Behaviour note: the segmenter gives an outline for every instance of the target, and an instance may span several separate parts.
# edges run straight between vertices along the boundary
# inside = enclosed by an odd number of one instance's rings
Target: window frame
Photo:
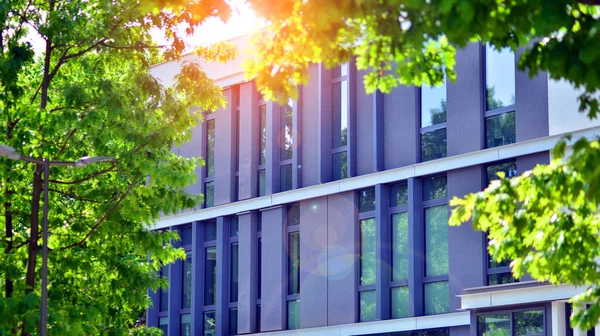
[[[209,208],[214,206],[214,183],[215,179],[214,174],[209,176],[208,163],[204,166],[204,179],[202,187],[202,191],[204,196],[203,203],[203,208]],[[205,114],[205,122],[204,120],[205,125],[204,130],[205,128],[205,134],[204,139],[205,137],[204,156],[208,160],[208,150],[209,146],[208,135],[208,125],[211,121],[214,125],[214,131],[216,137],[216,118],[215,113]],[[211,182],[213,186],[213,204],[208,207],[207,201],[208,197],[206,195],[207,187]],[[215,140],[215,147],[216,145],[216,138]],[[212,150],[215,152],[215,149]]]
[[[289,251],[290,243],[290,234],[294,233],[298,233],[298,241],[300,244],[300,224],[293,225],[289,225],[290,222],[289,219],[290,210],[295,206],[300,206],[300,203],[293,203],[286,206],[286,226],[287,238],[286,245],[288,253],[287,254],[288,256],[286,260],[287,263],[286,268],[286,282],[285,286],[286,300],[286,330],[296,330],[294,329],[289,329],[289,326],[287,322],[289,319],[289,313],[288,309],[290,301],[295,301],[300,300],[301,290],[299,281],[298,294],[290,294],[289,284],[290,284],[290,266],[291,259]],[[300,272],[301,267],[297,270]],[[298,257],[300,260],[300,253]],[[299,264],[301,265],[301,259]],[[300,214],[297,215],[300,216]]]
[[[478,336],[480,335],[479,322],[478,320],[480,316],[488,315],[505,314],[509,314],[510,318],[510,336],[515,336],[514,324],[514,314],[519,312],[541,310],[543,315],[543,323],[544,333],[536,335],[534,336],[544,336],[548,334],[548,324],[547,318],[548,316],[547,307],[543,305],[531,305],[533,306],[521,307],[511,309],[491,310],[479,311],[475,313],[475,335]]]
[[[335,67],[340,67],[340,76],[334,78],[333,70],[336,68],[332,68],[332,76],[330,84],[331,86],[331,100],[332,98],[331,115],[332,120],[331,127],[331,132],[332,136],[330,140],[331,142],[331,174],[331,181],[336,181],[334,171],[335,173],[334,161],[333,157],[337,154],[340,154],[346,151],[346,177],[342,177],[337,180],[342,180],[351,177],[348,156],[349,151],[350,119],[350,92],[347,93],[347,105],[348,107],[346,111],[341,110],[341,113],[346,113],[347,126],[346,135],[347,136],[346,145],[334,147],[333,130],[334,126],[333,121],[334,111],[333,104],[333,97],[334,93],[333,86],[340,83],[340,90],[344,89],[341,83],[345,81],[348,91],[350,86],[350,67],[352,66],[352,62],[346,62]],[[342,69],[343,65],[347,67],[346,73],[344,76]],[[343,100],[343,93],[339,98]],[[340,119],[342,118],[342,114],[340,114]]]
[[[189,308],[183,308],[184,304],[184,294],[185,288],[184,284],[185,274],[185,267],[183,267],[187,260],[187,256],[193,256],[192,247],[192,239],[190,239],[189,244],[183,245],[183,237],[181,237],[182,244],[181,248],[183,248],[186,254],[186,260],[183,260],[181,269],[182,273],[181,278],[181,282],[180,305],[180,315],[191,314],[191,303]],[[192,225],[186,224],[188,225],[183,225],[179,231],[180,235],[184,232],[186,228],[192,229]],[[191,296],[190,300],[193,300],[193,293],[190,292]],[[192,281],[191,285],[193,286],[193,274],[191,282]],[[192,266],[195,261],[192,258]],[[193,232],[190,230],[190,235]],[[192,270],[189,271],[192,272]]]
[[[295,141],[296,139],[296,130],[297,128],[294,122],[295,117],[297,114],[298,106],[298,102],[295,100],[289,99],[287,104],[283,105],[279,108],[279,123],[280,127],[279,146],[279,174],[280,178],[279,185],[279,191],[283,192],[295,189],[293,181],[293,160],[296,149]],[[285,106],[289,106],[292,111],[292,119],[290,132],[292,141],[291,148],[292,156],[288,159],[283,159],[282,153],[284,152],[284,144],[286,132],[285,131],[286,126],[284,114],[287,108],[289,108]],[[286,165],[290,165],[292,174],[291,179],[291,184],[290,189],[283,190],[282,177],[282,170]]]
[[[390,247],[389,252],[390,269],[388,283],[390,299],[389,310],[390,308],[390,319],[398,319],[393,317],[392,296],[392,292],[394,288],[408,287],[410,293],[409,281],[410,273],[405,280],[393,281],[394,271],[394,249],[395,247],[393,243],[394,239],[393,235],[394,229],[394,224],[393,217],[398,214],[405,213],[408,215],[409,211],[408,199],[407,203],[402,205],[396,205],[392,206],[390,202],[388,205],[389,209],[388,208],[389,231],[390,235],[389,240]],[[393,186],[401,184],[406,185],[409,200],[411,196],[408,190],[408,181],[404,180],[403,181],[399,181],[389,184],[388,192],[390,193],[388,197],[391,203],[391,190]],[[410,258],[407,254],[407,258],[410,259]],[[410,222],[409,224],[409,231],[410,229]],[[403,316],[398,318],[404,318]]]
[[[419,162],[425,162],[432,161],[448,157],[447,132],[447,115],[446,117],[446,121],[428,126],[423,127],[422,109],[423,105],[423,87],[417,87],[417,109],[419,117],[419,130],[418,137],[419,151],[418,149]],[[424,161],[422,156],[423,148],[423,135],[428,133],[432,133],[442,129],[446,129],[446,155],[442,157],[438,158],[434,158]],[[444,82],[446,93],[446,102],[447,104],[448,90],[447,81],[445,77]]]
[[[358,196],[356,199],[359,204],[356,204],[357,218],[358,243],[357,250],[358,251],[356,279],[357,289],[357,323],[370,322],[370,321],[360,321],[361,309],[360,301],[361,302],[360,294],[363,292],[376,291],[377,283],[378,280],[376,276],[374,283],[369,285],[361,285],[361,270],[362,266],[361,257],[362,243],[361,222],[365,220],[374,219],[375,230],[377,226],[377,219],[376,215],[377,209],[377,200],[375,200],[375,208],[370,211],[360,212],[360,198],[363,191],[376,189],[373,187],[368,188],[364,188],[357,191]],[[377,252],[377,245],[376,250]]]
[[[215,231],[216,240],[212,240],[206,241],[206,227],[209,222],[215,222],[215,229],[216,231],[217,223],[216,219],[211,219],[203,222],[204,237],[205,237],[204,241],[201,246],[203,250],[202,249],[203,268],[202,273],[203,279],[206,279],[206,260],[207,256],[206,253],[209,248],[213,248],[217,249],[218,233],[219,232]],[[201,312],[203,317],[202,322],[202,332],[204,332],[204,314],[207,312],[213,311],[216,315],[217,305],[216,299],[212,305],[205,305],[206,299],[206,295],[205,295],[207,287],[206,280],[203,283],[204,286],[203,291],[203,299]],[[215,252],[218,253],[218,250]]]

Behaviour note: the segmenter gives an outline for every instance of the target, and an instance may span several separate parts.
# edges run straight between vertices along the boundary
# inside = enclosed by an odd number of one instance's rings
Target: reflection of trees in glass
[[[289,301],[288,304],[288,330],[292,330],[300,328],[300,300],[295,300],[293,301]]]
[[[508,112],[502,114],[486,118],[486,143],[488,148],[515,143],[516,141],[515,112]]]
[[[266,125],[266,105],[261,105],[260,108],[260,129],[261,127],[260,133],[261,131],[260,140],[260,153],[259,164],[262,165],[266,163],[267,134]]]
[[[511,336],[510,317],[510,313],[502,313],[500,314],[494,314],[480,315],[477,320],[478,326],[478,336]]]
[[[513,321],[515,333],[515,336],[531,336],[544,335],[544,315],[543,310],[531,310],[527,311],[522,311],[513,313]]]
[[[513,283],[518,282],[518,279],[515,279],[511,272],[507,272],[505,273],[489,274],[488,277],[488,285],[497,285],[502,284]],[[510,263],[510,260],[505,260],[502,262],[497,264],[504,266],[505,263],[507,267]],[[499,266],[491,266],[494,267],[501,267]]]
[[[343,179],[348,177],[347,154],[347,150],[342,152],[333,154],[333,160],[332,165],[333,173],[332,177],[333,181]]]
[[[516,165],[516,161],[512,161],[488,166],[486,170],[487,183],[488,185],[491,181],[499,179],[498,172],[504,172],[506,178],[516,177],[518,173]]]
[[[373,188],[372,188],[360,191],[359,196],[359,212],[365,212],[374,211],[375,209],[375,189]]]
[[[447,178],[444,174],[440,176],[436,176],[424,179],[423,182],[423,193],[424,195],[423,200],[427,201],[428,200],[438,199],[447,197]]]
[[[292,132],[293,122],[293,102],[290,100],[286,106],[285,104],[282,108],[283,129],[281,143],[282,148],[281,152],[281,156],[280,160],[286,160],[292,158],[293,144],[293,136]]]
[[[216,323],[214,310],[210,312],[205,312],[204,317],[204,336],[214,336],[216,331]]]
[[[192,255],[189,250],[186,254],[186,258],[183,265],[183,303],[182,308],[191,308],[191,303],[192,281]]]
[[[424,330],[422,334],[422,336],[449,336],[449,328],[439,328],[441,329],[436,329]]]
[[[441,123],[446,122],[447,112],[447,104],[445,99],[444,99],[440,101],[440,107],[438,108],[431,108],[430,111],[431,124],[433,125]]]
[[[396,318],[407,317],[410,315],[409,306],[409,295],[408,286],[404,286],[402,287],[396,287],[391,289],[391,304],[392,310],[391,312],[392,318]]]
[[[360,243],[361,247],[360,254],[360,285],[371,285],[375,284],[376,278],[376,240],[375,231],[376,223],[374,218],[360,220],[360,229],[361,239]]]
[[[376,293],[373,289],[368,291],[363,291],[359,293],[360,299],[360,305],[359,309],[360,313],[360,322],[372,321],[376,319]]]
[[[424,306],[425,314],[429,315],[445,313],[449,312],[449,292],[448,281],[442,281],[440,282],[426,283],[424,287],[424,297],[425,295]]]
[[[348,145],[347,144],[347,134],[348,130],[346,126],[344,126],[341,130],[341,142],[342,146]]]
[[[448,210],[447,205],[442,205],[425,209],[425,236],[426,242],[425,246],[426,252],[426,276],[435,276],[448,274]]]
[[[288,272],[289,276],[288,293],[289,295],[300,294],[300,280],[299,276],[300,264],[299,236],[299,232],[293,232],[289,234],[288,242],[289,240],[289,255]]]
[[[442,158],[447,156],[447,132],[446,128],[442,128],[437,130],[424,133],[421,136],[421,162]]]
[[[392,207],[404,205],[408,205],[408,188],[407,183],[400,183],[390,186],[390,206]]]
[[[214,175],[214,164],[215,160],[214,156],[215,146],[215,120],[213,119],[207,121],[207,157],[206,161],[207,171],[207,176],[209,177]]]
[[[392,281],[400,281],[408,278],[408,214],[407,212],[392,214]]]
[[[264,196],[266,193],[266,175],[265,170],[260,170],[259,173],[259,189],[258,191],[259,195],[257,196]]]
[[[204,194],[205,200],[205,207],[210,207],[214,206],[214,182],[207,182],[205,186],[205,196]]]
[[[210,247],[206,249],[205,268],[205,285],[204,296],[205,294],[204,303],[206,305],[214,305],[216,302],[216,286],[217,264],[216,260],[217,254],[216,247]]]
[[[486,103],[487,109],[488,111],[503,107],[505,106],[503,102],[498,98],[494,97],[496,96],[496,91],[495,86],[491,86],[486,88]]]

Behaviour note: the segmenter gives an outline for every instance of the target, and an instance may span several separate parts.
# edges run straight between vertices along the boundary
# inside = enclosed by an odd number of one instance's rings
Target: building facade
[[[169,279],[169,288],[150,293],[153,304],[147,313],[147,325],[161,328],[168,335],[238,335],[267,333],[271,335],[417,335],[421,336],[506,335],[600,335],[600,331],[571,330],[567,317],[572,308],[565,300],[583,289],[568,286],[549,286],[525,277],[516,281],[510,273],[509,262],[489,260],[486,235],[472,230],[472,226],[448,227],[449,199],[484,189],[500,170],[512,177],[549,160],[549,150],[564,133],[595,138],[600,128],[578,113],[577,92],[566,83],[551,81],[544,72],[533,78],[515,68],[517,56],[508,50],[496,51],[484,45],[473,44],[457,52],[457,80],[435,88],[398,87],[389,94],[365,94],[361,73],[352,62],[332,69],[317,64],[310,66],[311,81],[301,89],[299,99],[282,106],[262,100],[253,81],[243,81],[241,65],[243,54],[227,65],[201,63],[204,70],[222,87],[228,106],[208,115],[193,131],[192,141],[175,150],[186,157],[203,156],[207,165],[197,168],[197,183],[189,188],[190,193],[203,193],[206,200],[195,209],[162,218],[154,228],[158,230],[177,230],[188,258],[163,268],[160,275]],[[170,86],[181,64],[173,62],[154,66],[151,73],[165,84]],[[242,52],[248,45],[246,36],[232,40]],[[190,54],[183,61],[194,60]]]

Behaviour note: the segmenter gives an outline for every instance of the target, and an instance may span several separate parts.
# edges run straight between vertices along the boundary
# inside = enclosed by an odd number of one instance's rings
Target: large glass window
[[[205,183],[205,193],[204,198],[205,196],[205,206],[206,208],[213,207],[214,205],[214,181],[209,182]]]
[[[215,312],[213,311],[208,311],[204,312],[204,331],[203,335],[206,336],[215,336],[216,328],[216,323]]]
[[[182,303],[182,309],[191,308],[192,288],[192,254],[190,250],[186,250],[186,258],[183,264],[183,274]]]
[[[343,179],[348,177],[348,162],[347,151],[343,151],[338,153],[333,154],[333,159],[332,163],[333,169],[333,173],[332,177],[334,181],[337,180]]]
[[[238,333],[238,312],[237,308],[230,308],[229,311],[229,335],[237,335]]]
[[[289,254],[288,281],[289,279],[288,288],[288,294],[292,295],[295,294],[299,294],[300,290],[300,261],[299,232],[290,232],[288,236],[289,244]]]
[[[477,336],[540,336],[545,335],[545,313],[543,308],[537,309],[526,309],[509,311],[485,313],[477,316]]]
[[[259,155],[258,178],[258,196],[262,196],[266,195],[266,168],[267,146],[267,115],[266,104],[262,104],[259,108],[260,130],[260,148]]]
[[[486,146],[488,148],[510,144],[516,142],[515,111],[515,58],[513,52],[506,48],[499,51],[487,44],[485,46],[486,86],[486,97],[485,101],[486,109],[485,115],[486,137]]]
[[[288,278],[287,313],[287,326],[290,330],[299,328],[300,314],[300,267],[301,263],[300,256],[300,217],[299,204],[293,204],[288,207],[287,216],[288,246]]]
[[[448,261],[448,217],[447,192],[447,179],[445,175],[423,178],[423,192],[425,251],[425,277],[423,278],[424,288],[424,313],[427,315],[445,313],[449,312]]]
[[[425,162],[430,160],[442,158],[447,156],[447,146],[446,115],[447,111],[446,104],[446,80],[443,84],[437,87],[425,86],[421,88],[421,151],[421,161]]]
[[[280,161],[292,159],[293,149],[293,108],[294,102],[290,99],[287,104],[282,106],[280,110],[281,112],[280,118],[280,122],[282,126],[280,142]]]
[[[229,331],[229,335],[237,335],[237,316],[239,281],[239,224],[238,217],[234,215],[235,216],[230,217],[229,228],[229,247],[230,245],[229,262],[230,267],[229,274],[229,321],[228,325]]]
[[[204,302],[205,306],[210,306],[216,304],[216,287],[217,265],[217,251],[216,247],[210,247],[205,249],[205,275]]]
[[[411,331],[407,331],[391,333],[391,335],[389,336],[449,336],[449,328],[440,328],[438,329],[419,330]]]
[[[348,81],[349,63],[333,68],[332,73],[332,155],[333,153],[332,164],[333,169],[332,176],[333,180],[338,180],[348,177],[347,153],[348,147],[348,126],[349,112]]]
[[[287,302],[288,317],[287,318],[288,330],[300,329],[300,300],[292,300]]]
[[[214,206],[214,180],[215,158],[215,121],[214,116],[210,116],[213,118],[207,120],[206,123],[207,134],[206,137],[206,156],[205,160],[206,166],[206,175],[204,187],[204,206],[208,208]]]
[[[230,280],[231,278],[230,285],[230,302],[238,302],[238,285],[239,277],[238,279],[239,256],[239,246],[237,242],[231,244],[231,253],[230,255],[231,259]]]
[[[359,203],[358,207],[359,215],[360,242],[359,269],[359,314],[361,322],[376,320],[376,294],[375,290],[376,280],[376,230],[375,209],[376,204],[374,188],[359,191]]]
[[[284,164],[280,166],[280,187],[281,191],[287,191],[292,189],[293,187],[293,176],[292,165],[291,163],[289,164]]]
[[[408,270],[409,251],[408,244],[408,188],[407,183],[401,182],[390,186],[389,190],[391,223],[391,248],[392,252],[391,261],[392,266],[390,283],[391,301],[391,318],[397,318],[408,317],[410,313],[409,311]]]
[[[160,317],[159,320],[159,328],[163,333],[163,335],[168,335],[168,322],[169,318],[167,317]]]
[[[181,331],[180,331],[182,336],[190,336],[192,335],[191,328],[191,315],[189,314],[183,314],[185,315],[181,315]]]
[[[167,312],[168,310],[168,299],[169,297],[168,292],[168,288],[164,287],[166,288],[161,287],[159,290],[159,312]],[[160,271],[160,272],[159,276],[163,279],[168,282],[168,267],[170,266],[163,266]]]
[[[360,285],[374,285],[376,280],[376,266],[375,221],[374,217],[367,219],[360,220],[361,245],[360,252]]]

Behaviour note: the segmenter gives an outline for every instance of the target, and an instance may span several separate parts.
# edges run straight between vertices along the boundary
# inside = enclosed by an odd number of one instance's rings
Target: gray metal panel
[[[332,71],[326,68],[323,64],[319,64],[318,83],[320,90],[318,97],[318,169],[319,173],[318,178],[318,183],[325,183],[332,181],[332,157],[331,153],[332,143],[332,88],[331,81]]]
[[[447,144],[448,156],[457,155],[482,149],[484,141],[484,122],[483,101],[484,97],[482,77],[482,61],[483,53],[480,44],[476,43],[472,43],[465,48],[457,51],[456,60],[456,69],[457,77],[456,82],[447,81]]]
[[[327,325],[327,264],[327,197],[322,197],[300,202],[300,258],[301,262],[300,275],[300,291],[301,295],[300,306],[300,324],[301,328],[319,327]]]
[[[550,135],[549,134],[548,103],[548,76],[547,72],[541,72],[533,78],[530,78],[527,72],[516,70],[515,82],[516,122],[516,142],[523,141]],[[524,49],[522,47],[516,55],[515,65],[518,60]]]
[[[217,286],[216,295],[216,335],[230,335],[229,330],[229,310],[228,306],[229,300],[229,267],[225,266],[229,264],[229,236],[229,229],[230,219],[227,217],[217,217],[217,259],[218,271],[216,277],[216,282]]]
[[[484,247],[486,242],[483,234],[478,231],[476,232],[472,229],[471,222],[467,222],[458,227],[449,227],[448,235],[450,305],[450,313],[460,308],[460,299],[456,296],[464,293],[462,289],[482,286],[486,286],[486,262],[487,258]],[[481,191],[483,187],[483,166],[473,166],[447,172],[448,190],[448,198],[461,197],[469,193]]]
[[[549,152],[542,152],[519,157],[516,158],[517,169],[519,174],[521,174],[526,171],[533,169],[536,165],[541,164],[548,164],[550,160]]]
[[[216,111],[215,120],[215,172],[214,179],[215,183],[214,194],[214,205],[219,205],[229,203],[235,200],[234,194],[235,190],[235,156],[235,131],[237,127],[235,123],[235,107],[232,106],[232,90],[229,88],[222,91],[227,102],[227,106]]]
[[[284,292],[286,273],[285,267],[287,254],[284,249],[284,241],[287,235],[286,228],[284,221],[285,215],[285,206],[278,206],[262,211],[262,266],[261,283],[261,332],[284,330],[286,321],[286,296]]]
[[[204,231],[201,222],[193,222],[192,227],[192,290],[191,311],[192,323],[191,321],[192,335],[198,336],[203,335],[202,327],[203,315],[204,291],[204,276],[203,272],[204,268]]]
[[[239,185],[238,190],[239,195],[238,199],[241,200],[256,197],[258,193],[258,182],[257,171],[259,154],[259,129],[258,106],[258,95],[255,83],[253,81],[240,84],[240,118],[242,127],[240,129]]]
[[[280,126],[280,106],[273,102],[267,102],[266,138],[267,136],[266,143],[267,148],[266,159],[266,193],[267,195],[279,192],[279,179],[280,171],[279,167],[280,155],[280,150],[278,137],[279,137],[281,131]]]
[[[392,253],[391,240],[391,227],[389,217],[389,186],[380,184],[375,186],[376,204],[376,246],[378,246],[376,253],[376,312],[377,320],[384,320],[390,318],[390,293],[389,285],[391,278],[391,268],[392,262],[391,257]]]
[[[238,215],[239,231],[239,245],[238,304],[238,334],[246,334],[256,332],[256,312],[257,290],[258,281],[257,274],[257,213],[254,211],[244,213]]]
[[[158,295],[155,291],[148,289],[147,293],[150,298],[151,302],[151,306],[146,310],[146,325],[149,327],[158,327]]]
[[[409,308],[410,316],[419,316],[423,315],[424,310],[423,300],[424,296],[423,291],[423,282],[425,258],[424,253],[424,227],[422,201],[422,180],[418,178],[408,178],[408,193],[409,197],[408,204],[408,215],[409,225],[408,229],[409,269],[409,276],[408,280],[409,290]]]
[[[191,129],[192,135],[190,141],[185,143],[178,149],[179,155],[189,158],[195,157],[199,157],[203,156],[203,149],[205,144],[204,137],[204,122],[198,121],[196,126]],[[188,193],[196,195],[202,193],[203,187],[203,181],[205,174],[205,168],[203,167],[197,166],[195,170],[196,176],[198,177],[195,184],[186,187],[186,190]]]
[[[356,99],[357,113],[356,117],[357,121],[356,125],[357,145],[357,174],[362,175],[374,172],[374,155],[373,151],[374,147],[374,99],[372,94],[368,95],[366,94],[364,85],[362,79],[367,72],[366,69],[358,72],[357,76],[359,80],[354,83],[356,87]]]
[[[470,336],[470,326],[460,326],[458,327],[453,327],[449,328],[450,334],[450,336]],[[475,323],[475,322],[476,321],[472,322]]]
[[[400,86],[392,90],[390,94],[384,95],[384,139],[384,155],[385,169],[391,169],[417,163],[418,135],[419,122],[417,118],[417,89],[413,87]]]
[[[182,270],[182,260],[178,260],[168,266],[169,270],[168,271],[169,284],[168,291],[168,320],[169,318],[168,329],[170,335],[180,335],[180,320],[181,298]],[[181,241],[173,241],[172,244],[175,248],[181,247]],[[172,227],[171,231],[177,231],[181,237],[181,230]]]
[[[357,72],[355,59],[353,58],[348,64],[348,125],[348,176],[351,177],[357,176],[357,121],[357,86],[359,82],[362,86],[362,81],[357,81]],[[330,167],[330,171],[332,171],[334,167]]]
[[[302,187],[314,185],[319,182],[319,133],[319,104],[321,100],[319,97],[320,93],[319,80],[319,65],[313,63],[309,68],[310,82],[303,88],[302,101],[302,116],[301,120],[302,126],[302,132],[298,143],[301,147],[302,159],[301,165]]]
[[[358,276],[357,272],[358,242],[356,195],[354,191],[328,196],[327,213],[327,272],[328,276],[327,291],[327,299],[328,325],[334,325],[358,322]]]
[[[373,147],[372,147],[374,167],[374,171],[383,171],[385,168],[385,148],[384,143],[385,139],[384,104],[384,94],[378,90],[372,95],[373,113]]]

